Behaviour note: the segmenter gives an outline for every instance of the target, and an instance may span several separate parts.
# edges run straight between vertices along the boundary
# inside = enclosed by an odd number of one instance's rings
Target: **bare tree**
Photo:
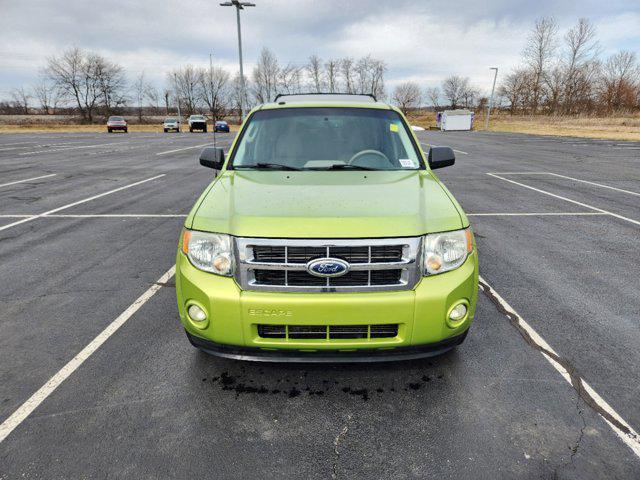
[[[190,115],[196,113],[200,105],[201,94],[200,90],[202,82],[201,78],[202,72],[191,65],[187,65],[169,73],[168,79],[185,110],[185,115]]]
[[[99,94],[99,98],[105,111],[105,115],[109,115],[112,110],[125,104],[127,99],[125,94],[126,90],[126,81],[124,69],[119,65],[100,56],[93,55],[95,80]]]
[[[340,64],[340,61],[335,59],[329,59],[325,64],[325,77],[327,81],[327,88],[329,93],[339,92],[339,81],[338,77]]]
[[[352,58],[343,58],[340,62],[340,69],[341,75],[343,79],[344,85],[343,89],[344,93],[352,94],[356,92],[355,88],[354,73],[354,62]]]
[[[441,93],[439,87],[435,86],[436,87],[428,87],[426,90],[426,97],[433,107],[434,109],[438,109],[439,108],[439,104]]]
[[[565,61],[565,75],[563,92],[564,108],[565,113],[571,113],[576,111],[576,104],[589,88],[592,80],[595,67],[594,63],[599,52],[599,48],[594,25],[587,19],[581,18],[576,25],[565,34],[565,42],[567,50]]]
[[[277,89],[280,72],[280,67],[277,58],[266,46],[262,50],[252,74],[253,80],[255,97],[259,104],[272,101],[277,93]]]
[[[27,115],[29,112],[29,102],[31,98],[29,94],[23,87],[19,88],[14,88],[11,92],[11,96],[13,100],[15,106],[20,109],[23,114]]]
[[[316,54],[310,56],[306,68],[310,79],[311,91],[319,93],[323,92],[325,83],[323,73],[322,65],[322,61]]]
[[[599,88],[599,94],[601,101],[606,107],[609,112],[633,108],[636,104],[638,92],[640,91],[640,68],[638,65],[635,53],[627,51],[621,51],[616,54],[610,56],[603,65]]]
[[[301,93],[302,77],[302,68],[293,64],[289,64],[279,70],[277,88],[278,93],[288,94]]]
[[[150,103],[154,110],[154,114],[159,114],[160,110],[160,94],[158,90],[154,84],[148,81],[145,86],[144,94],[144,98]]]
[[[134,92],[136,100],[136,106],[138,117],[139,122],[142,122],[143,107],[143,103],[145,96],[145,92],[146,84],[144,75],[144,71],[142,71],[135,81],[133,85]]]
[[[498,95],[506,98],[510,106],[510,113],[511,115],[515,114],[518,107],[523,105],[527,96],[529,76],[528,72],[524,69],[516,69],[507,75],[498,89]]]
[[[45,71],[48,76],[63,93],[74,100],[83,119],[92,121],[94,112],[100,93],[95,73],[96,55],[88,53],[78,48],[73,48],[66,51],[59,57],[53,56],[48,59]]]
[[[32,86],[32,91],[35,97],[38,101],[43,112],[47,115],[54,113],[58,103],[59,97],[56,87],[45,77],[41,77],[38,82]]]
[[[385,97],[384,76],[387,67],[383,61],[372,58],[370,55],[368,55],[359,59],[355,65],[355,93],[364,94],[373,94],[376,98],[381,99]]]
[[[201,93],[203,102],[206,104],[213,119],[216,120],[222,116],[227,103],[229,99],[229,72],[218,66],[213,66],[209,69],[202,71],[200,76],[201,82]]]
[[[444,80],[442,86],[443,92],[445,97],[448,101],[452,109],[456,109],[461,103],[465,94],[469,87],[469,81],[468,77],[463,77],[455,75],[451,75]]]
[[[170,102],[172,93],[170,89],[166,87],[163,91],[163,98],[165,109],[165,115],[169,115],[170,106]]]
[[[393,92],[392,97],[393,102],[394,102],[406,116],[409,110],[419,107],[422,99],[422,96],[420,87],[417,83],[409,81],[410,82],[404,82],[396,86]]]
[[[552,17],[543,17],[536,20],[533,30],[530,32],[524,52],[524,59],[532,74],[531,85],[532,90],[531,95],[532,104],[531,109],[533,113],[536,113],[542,98],[545,75],[556,48],[557,25],[555,21]]]

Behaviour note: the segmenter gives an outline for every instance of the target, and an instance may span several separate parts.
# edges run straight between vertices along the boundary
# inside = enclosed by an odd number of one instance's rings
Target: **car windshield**
[[[169,118],[165,119],[166,124],[167,123],[171,123],[176,122],[176,119],[174,118]]]
[[[194,120],[203,120],[204,118],[203,116],[195,115],[191,116],[191,119]]]
[[[219,125],[227,125],[227,122],[223,121],[217,121],[216,124]]]
[[[392,110],[360,108],[350,108],[300,107],[257,111],[251,117],[232,159],[232,168],[244,169],[331,170],[393,170],[416,169],[420,168],[420,160],[409,133],[399,114]]]
[[[110,117],[109,116],[109,121],[124,121],[123,117],[119,117],[114,116]]]

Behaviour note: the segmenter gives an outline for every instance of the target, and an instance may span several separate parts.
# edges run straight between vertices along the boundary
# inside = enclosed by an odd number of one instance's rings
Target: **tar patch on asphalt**
[[[312,397],[333,394],[347,395],[363,401],[367,401],[374,396],[378,397],[387,394],[393,394],[401,392],[415,392],[426,388],[432,382],[436,384],[445,380],[444,374],[422,375],[398,385],[360,386],[344,385],[339,380],[322,380],[321,386],[301,385],[299,381],[293,381],[288,378],[282,378],[278,380],[277,385],[270,386],[265,384],[257,385],[254,380],[243,375],[235,376],[227,372],[222,372],[219,376],[207,377],[202,378],[202,382],[214,384],[223,391],[233,393],[238,397],[245,394],[258,395],[278,395],[293,398],[304,396]]]

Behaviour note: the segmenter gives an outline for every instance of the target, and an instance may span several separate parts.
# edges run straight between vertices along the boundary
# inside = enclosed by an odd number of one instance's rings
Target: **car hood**
[[[445,188],[427,171],[341,171],[319,172],[271,171],[226,171],[203,195],[187,220],[186,225],[199,230],[251,237],[316,238],[334,238],[415,236],[430,232],[453,230],[466,226],[457,205]]]

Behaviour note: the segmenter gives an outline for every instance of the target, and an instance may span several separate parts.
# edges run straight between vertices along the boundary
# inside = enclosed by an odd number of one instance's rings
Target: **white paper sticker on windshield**
[[[412,160],[410,159],[399,159],[400,165],[404,168],[414,168],[415,166]]]

